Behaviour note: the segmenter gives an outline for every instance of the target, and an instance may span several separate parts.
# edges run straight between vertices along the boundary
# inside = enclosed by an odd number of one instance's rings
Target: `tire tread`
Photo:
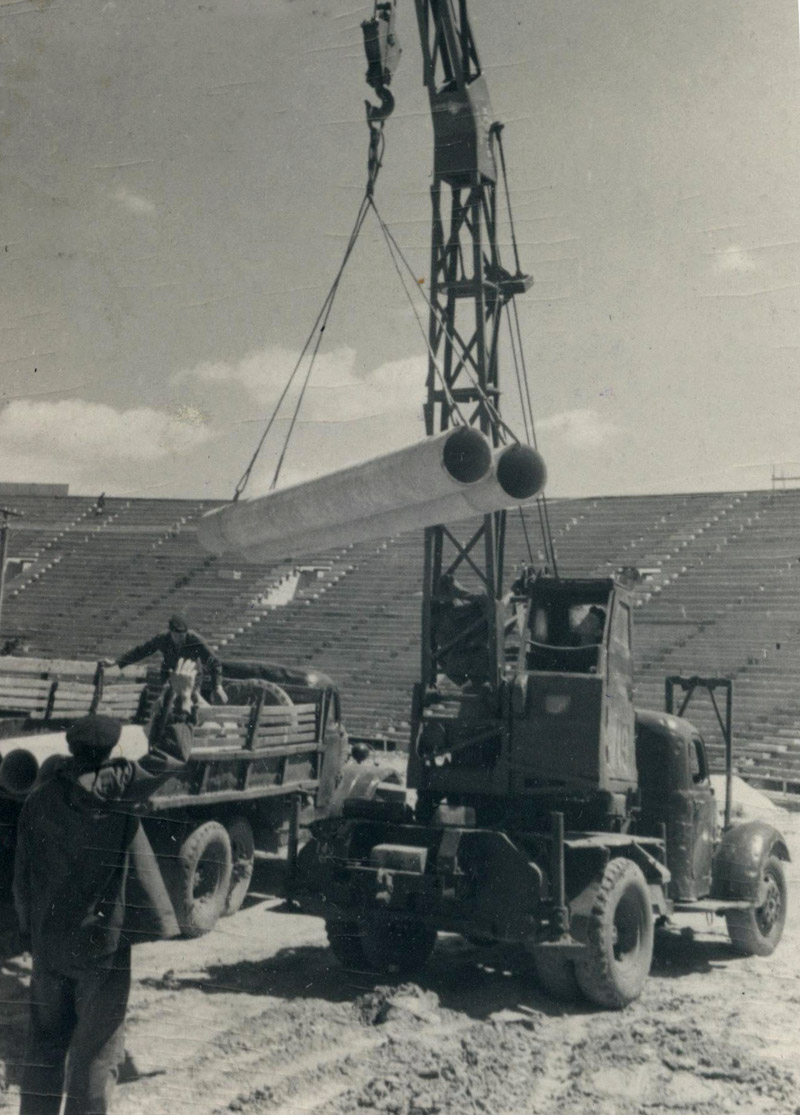
[[[725,917],[729,936],[734,949],[742,955],[769,956],[774,952],[782,936],[787,910],[787,887],[783,863],[778,857],[770,855],[763,866],[765,871],[771,868],[780,890],[782,907],[780,919],[771,933],[767,937],[762,933],[755,920],[755,910],[730,911]]]
[[[593,903],[589,922],[587,951],[575,961],[576,979],[581,990],[590,1001],[610,1009],[620,1009],[638,997],[652,961],[653,939],[654,935],[652,911],[646,882],[640,868],[631,860],[620,857],[611,860],[606,867]],[[604,939],[610,919],[613,925],[615,895],[620,898],[622,884],[627,876],[643,889],[646,896],[648,913],[646,933],[649,938],[649,948],[645,945],[647,965],[642,964],[642,971],[631,988],[621,987]]]
[[[182,844],[177,859],[177,885],[173,894],[173,898],[180,927],[186,937],[199,937],[210,931],[222,914],[228,894],[232,867],[230,841],[226,829],[217,821],[206,821],[193,830]],[[203,904],[203,908],[199,910],[193,898],[193,879],[204,850],[215,839],[219,840],[226,853],[222,869],[215,892]]]

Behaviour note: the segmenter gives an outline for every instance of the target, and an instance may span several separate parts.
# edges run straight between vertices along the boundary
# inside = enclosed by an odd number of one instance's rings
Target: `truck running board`
[[[675,902],[672,907],[673,912],[688,913],[708,913],[718,916],[722,916],[731,911],[752,909],[754,905],[753,901],[743,900],[713,900],[708,899],[692,902]]]

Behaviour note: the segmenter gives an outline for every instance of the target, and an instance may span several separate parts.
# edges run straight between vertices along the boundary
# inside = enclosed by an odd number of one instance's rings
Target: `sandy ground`
[[[541,994],[532,978],[499,951],[470,947],[454,937],[442,937],[428,967],[415,984],[376,987],[366,976],[344,972],[327,950],[321,921],[287,911],[277,898],[280,864],[259,863],[254,888],[243,909],[202,940],[142,944],[134,950],[134,987],[129,1014],[128,1048],[140,1068],[140,1079],[118,1086],[115,1109],[121,1115],[211,1115],[216,1112],[244,1112],[248,1115],[342,1115],[383,1112],[395,1115],[551,1115],[681,1112],[800,1115],[800,814],[770,815],[786,833],[795,862],[789,866],[790,914],[783,942],[772,959],[740,959],[730,950],[723,924],[708,925],[702,917],[681,921],[699,930],[693,939],[677,934],[662,942],[642,999],[621,1013],[605,1013],[587,1006],[559,1006]],[[0,971],[0,1110],[16,1109],[30,967],[27,957],[6,956]]]

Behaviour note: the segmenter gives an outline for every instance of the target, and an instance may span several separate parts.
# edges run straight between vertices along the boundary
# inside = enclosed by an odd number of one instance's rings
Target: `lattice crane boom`
[[[429,96],[434,136],[430,278],[429,353],[425,415],[426,432],[429,436],[464,421],[483,430],[496,446],[505,440],[498,373],[498,355],[501,312],[507,300],[529,288],[531,279],[520,273],[511,276],[501,265],[497,235],[497,171],[496,148],[501,126],[495,122],[469,19],[466,0],[414,0],[423,58],[423,81]],[[442,580],[466,565],[478,576],[487,601],[485,680],[496,686],[503,666],[500,606],[503,589],[505,511],[485,516],[480,528],[462,541],[449,529],[439,526],[426,529],[422,621],[421,699],[435,688],[441,652],[434,635],[434,614]],[[374,19],[363,25],[370,67],[367,78],[386,106],[386,89],[400,54],[394,30],[396,0],[377,0]]]

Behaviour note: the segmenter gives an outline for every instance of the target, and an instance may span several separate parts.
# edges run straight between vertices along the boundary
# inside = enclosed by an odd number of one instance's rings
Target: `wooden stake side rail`
[[[328,717],[338,718],[338,698],[331,688],[289,684],[280,687],[289,703],[273,705],[275,690],[255,686],[245,692],[254,697],[251,704],[199,706],[189,760],[163,783],[156,794],[136,807],[139,814],[164,817],[175,811],[182,822],[191,823],[191,814],[227,823],[241,803],[270,825],[284,815],[281,799],[291,800],[293,795],[312,795],[318,791]],[[10,718],[12,710],[36,722],[35,731],[43,722],[63,729],[67,723],[90,712],[108,713],[124,720],[136,719],[148,691],[146,674],[133,678],[103,667],[66,663],[64,673],[57,673],[46,660],[25,660],[11,663],[7,671],[0,660],[0,712]],[[270,804],[258,807],[259,799],[266,799]]]
[[[0,660],[0,712],[25,712],[31,720],[74,719],[91,712],[97,711],[117,716],[122,719],[131,719],[138,710],[147,674],[146,668],[124,673],[116,668],[105,669],[100,663],[4,656]]]
[[[241,735],[232,735],[225,737],[212,737],[194,736],[193,756],[206,751],[228,756],[239,753],[252,757],[278,749],[282,750],[292,744],[318,744],[317,733],[313,730],[295,731],[287,729],[275,734],[265,741],[254,747],[245,747]]]
[[[290,745],[312,745],[316,747],[320,737],[320,703],[293,705],[266,706],[258,703],[254,706],[214,706],[200,710],[201,719],[194,731],[193,755],[204,753],[226,755],[238,754],[250,756],[269,749],[280,747],[282,751]]]
[[[187,766],[166,783],[148,803],[148,808],[157,811],[195,806],[202,808],[219,804],[285,795],[316,788],[318,784],[324,727],[325,693],[320,691],[316,701],[293,705],[265,705],[259,700],[252,706],[210,706],[199,709],[199,722],[194,729],[192,750]]]
[[[72,677],[78,679],[93,679],[96,669],[97,663],[83,660],[7,656],[1,656],[0,661],[0,674],[27,675],[33,677]],[[104,668],[105,680],[145,681],[148,666],[138,664],[133,666],[126,667],[124,671],[114,667]]]
[[[208,746],[202,747],[193,747],[189,761],[202,760],[232,760],[239,759],[252,760],[267,757],[264,753],[241,749],[231,749]],[[281,757],[289,755],[315,753],[319,748],[317,741],[312,739],[306,742],[296,744],[292,743],[281,744],[276,749]]]
[[[273,797],[290,793],[315,791],[319,785],[318,779],[305,779],[301,781],[271,786],[261,786],[250,789],[236,789],[170,796],[166,795],[156,795],[149,799],[146,805],[136,810],[143,813],[151,809],[155,811],[166,809],[175,809],[199,804],[206,805],[222,804],[243,801],[251,801],[266,797]]]
[[[226,723],[234,722],[245,726],[249,719],[251,709],[256,706],[244,705],[239,706],[225,705],[210,705],[202,707],[200,711],[201,719],[200,727],[209,722]],[[317,714],[317,702],[309,702],[303,704],[281,705],[268,706],[262,705],[260,709],[259,723],[282,722],[290,719],[295,720],[299,717]]]
[[[193,748],[188,762],[142,808],[144,813],[196,807],[201,809],[241,801],[246,802],[317,790],[324,733],[331,697],[326,689],[286,686],[287,697],[297,703],[271,705],[272,695],[267,689],[259,690],[253,704],[200,706],[193,734]],[[116,670],[105,672],[104,667],[64,663],[64,673],[56,673],[45,660],[17,660],[6,670],[0,661],[0,710],[23,712],[28,718],[56,723],[73,720],[95,710],[130,720],[139,709],[147,675],[130,679]]]

